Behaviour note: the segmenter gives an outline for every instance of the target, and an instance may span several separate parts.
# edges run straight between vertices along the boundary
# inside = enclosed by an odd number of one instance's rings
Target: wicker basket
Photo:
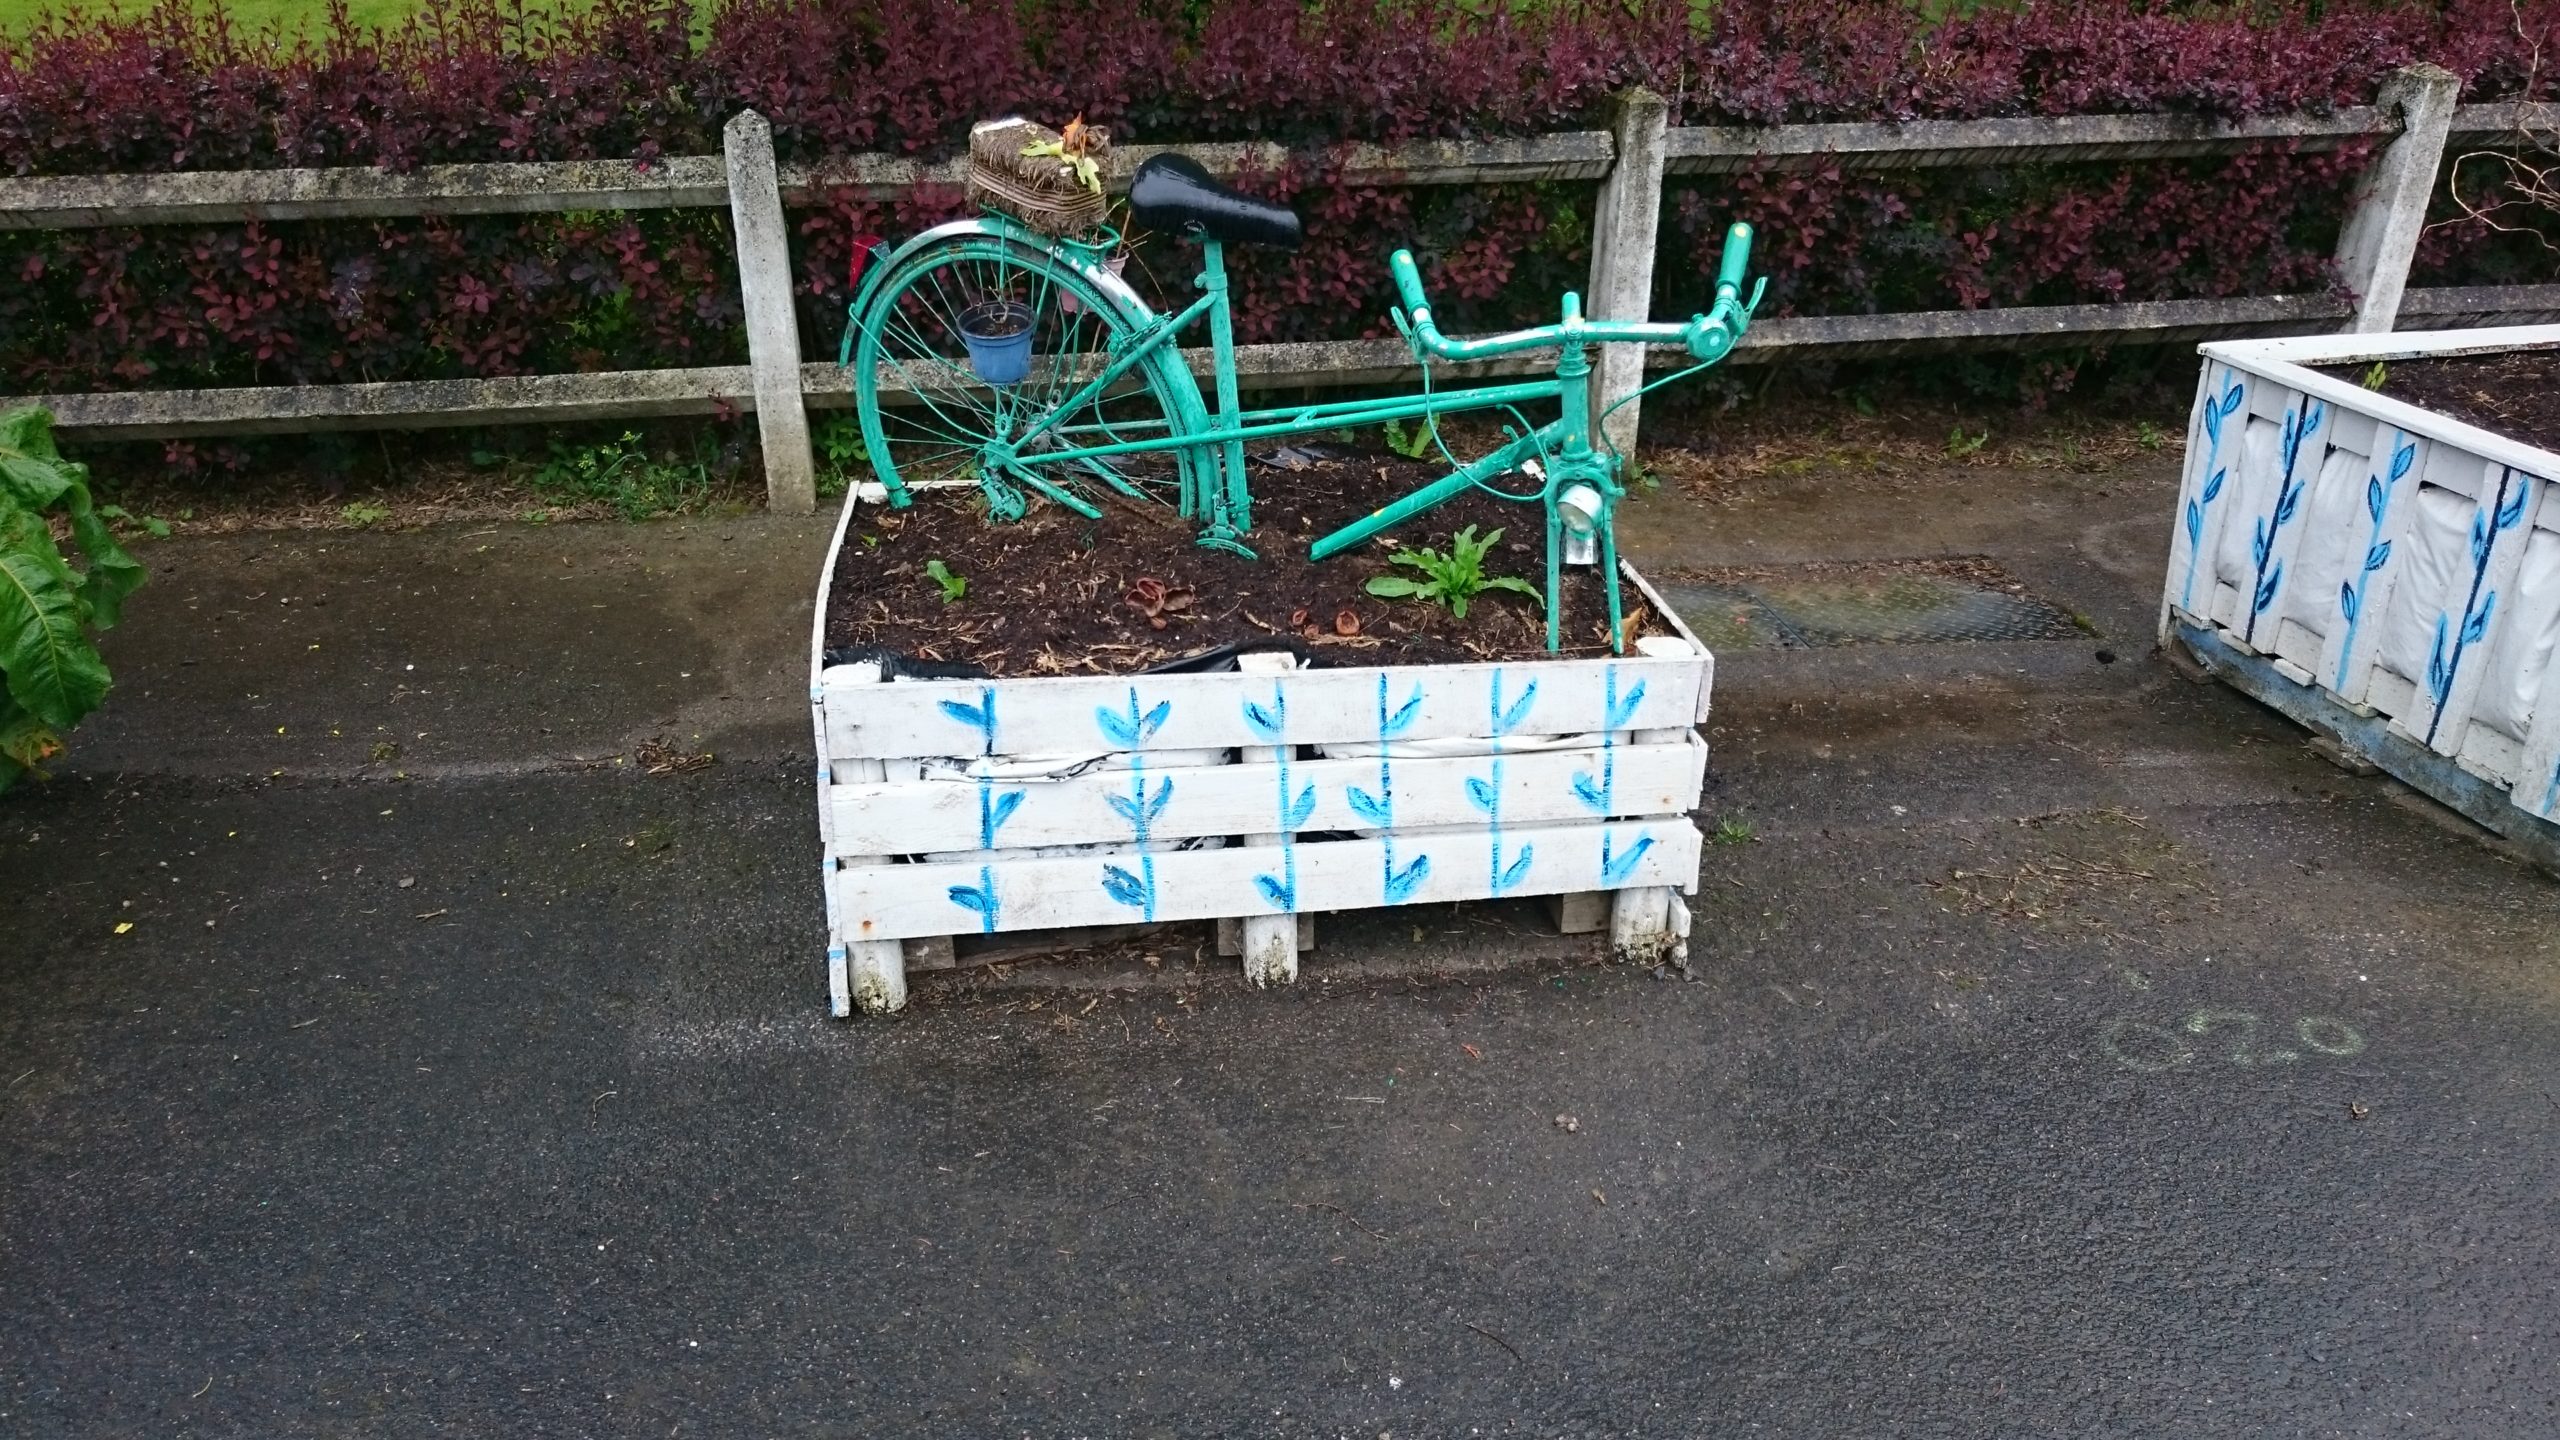
[[[1100,225],[1105,211],[1105,197],[1088,189],[1055,158],[1023,156],[1024,147],[1059,140],[1059,133],[1027,120],[1012,118],[978,123],[971,131],[967,194],[972,203],[999,209],[1048,234],[1077,235]],[[1097,129],[1089,155],[1098,161],[1108,151],[1108,133]]]

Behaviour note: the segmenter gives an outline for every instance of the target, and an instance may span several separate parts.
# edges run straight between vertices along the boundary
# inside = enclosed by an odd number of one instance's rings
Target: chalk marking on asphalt
[[[2100,1027],[2099,1048],[2120,1066],[2141,1073],[2158,1073],[2191,1064],[2200,1054],[2187,1037],[2204,1038],[2217,1029],[2237,1028],[2238,1033],[2217,1058],[2245,1068],[2279,1065],[2304,1059],[2295,1049],[2259,1049],[2257,1037],[2262,1020],[2256,1012],[2210,1005],[2191,1012],[2173,1029],[2122,1016],[2110,1018]],[[2343,1058],[2362,1053],[2368,1042],[2358,1029],[2335,1017],[2311,1015],[2297,1018],[2293,1030],[2305,1048],[2321,1056]]]

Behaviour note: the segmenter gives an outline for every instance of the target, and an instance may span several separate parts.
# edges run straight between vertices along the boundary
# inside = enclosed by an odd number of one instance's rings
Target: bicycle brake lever
[[[1418,363],[1427,363],[1420,343],[1402,307],[1390,305],[1390,317],[1408,345],[1408,349]]]

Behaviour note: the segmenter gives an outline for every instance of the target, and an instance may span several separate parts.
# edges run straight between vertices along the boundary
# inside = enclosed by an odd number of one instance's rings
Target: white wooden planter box
[[[2560,665],[2553,664],[2560,624],[2560,457],[2306,368],[2560,346],[2560,325],[2412,334],[2346,335],[2206,344],[2161,618],[2163,643],[2184,642],[2212,671],[2424,791],[2551,859],[2560,859]]]
[[[1299,916],[1336,909],[1610,891],[1613,944],[1631,957],[1686,960],[1687,904],[1697,879],[1702,838],[1689,817],[1701,794],[1713,656],[1684,629],[1612,659],[1298,669],[1287,656],[1247,656],[1245,672],[882,682],[877,666],[824,664],[827,595],[846,528],[841,522],[820,583],[811,668],[832,1012],[895,1010],[905,1003],[907,961],[954,934],[1211,919],[1240,920],[1245,971],[1257,984],[1295,979]],[[1640,577],[1625,571],[1658,616],[1679,623]]]

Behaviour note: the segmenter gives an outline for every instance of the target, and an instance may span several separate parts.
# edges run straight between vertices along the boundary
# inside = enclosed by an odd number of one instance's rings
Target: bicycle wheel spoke
[[[1082,509],[1077,493],[1109,490],[1152,503],[1179,504],[1182,466],[1170,453],[1048,459],[1052,453],[1098,444],[1173,439],[1181,429],[1148,366],[1136,367],[1099,393],[1085,392],[1134,328],[1097,288],[1061,262],[1000,237],[957,236],[946,250],[913,259],[879,302],[862,344],[861,403],[874,469],[904,485],[969,476],[988,489],[999,514],[1018,513],[1022,491]],[[960,326],[970,309],[989,304],[1018,305],[1028,312],[1026,372],[1015,385],[991,385],[981,377]],[[1009,441],[1021,448],[1006,465],[988,470],[989,446]]]

